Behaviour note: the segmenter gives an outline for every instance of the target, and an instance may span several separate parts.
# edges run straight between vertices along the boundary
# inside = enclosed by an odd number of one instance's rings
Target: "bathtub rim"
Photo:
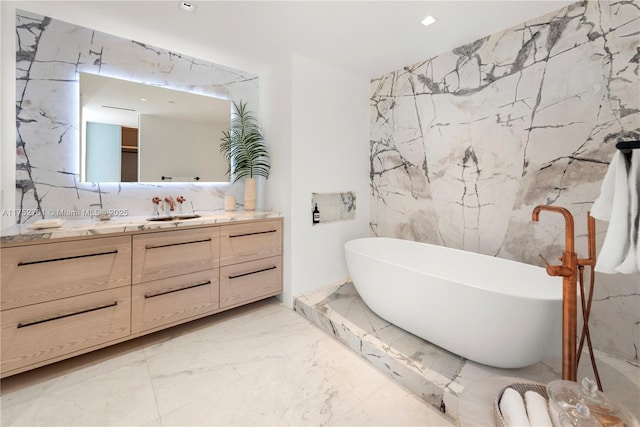
[[[539,273],[546,270],[542,267],[518,261],[498,257],[430,243],[420,242],[400,238],[371,236],[369,237],[358,238],[347,241],[344,245],[345,252],[350,251],[359,255],[368,257],[377,261],[388,264],[422,274],[426,274],[439,279],[448,281],[452,281],[451,277],[447,277],[441,274],[437,274],[383,259],[377,256],[353,249],[354,246],[365,241],[374,241],[372,240],[400,242],[410,245],[423,245],[435,248],[444,252],[455,253],[465,253],[498,263],[514,263],[535,271]],[[494,289],[486,287],[466,281],[455,281],[459,286],[468,286],[476,289],[495,294],[506,295],[513,298],[532,299],[542,301],[562,301],[562,278],[549,276],[545,272],[544,276],[549,283],[557,282],[557,290],[545,289],[544,294],[528,295],[516,292],[519,288],[515,287],[503,289]]]

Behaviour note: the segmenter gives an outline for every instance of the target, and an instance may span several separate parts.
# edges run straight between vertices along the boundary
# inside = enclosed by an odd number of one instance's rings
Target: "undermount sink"
[[[168,215],[158,216],[147,218],[147,221],[175,221],[193,219],[201,217],[199,216],[201,215],[193,214],[179,214],[177,215]]]

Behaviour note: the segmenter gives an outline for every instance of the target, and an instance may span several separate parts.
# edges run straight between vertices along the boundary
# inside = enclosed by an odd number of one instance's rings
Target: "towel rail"
[[[640,148],[640,140],[635,140],[633,141],[621,141],[616,144],[616,148],[620,150],[629,150],[636,149]]]
[[[174,178],[171,176],[163,176],[165,175],[161,176],[161,180],[164,181],[173,181]],[[196,176],[191,179],[194,181],[200,181],[201,178],[198,176]]]

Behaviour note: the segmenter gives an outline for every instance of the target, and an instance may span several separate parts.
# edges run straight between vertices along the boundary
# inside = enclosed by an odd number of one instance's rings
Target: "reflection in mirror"
[[[80,73],[80,122],[81,126],[80,173],[82,182],[222,182],[227,180],[226,173],[228,165],[218,149],[222,132],[230,128],[231,101],[87,73]]]

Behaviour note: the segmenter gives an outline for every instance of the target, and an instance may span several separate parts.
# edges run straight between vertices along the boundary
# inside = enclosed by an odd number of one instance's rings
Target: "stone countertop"
[[[0,243],[4,244],[75,237],[102,235],[106,235],[114,233],[119,233],[178,228],[190,226],[207,225],[282,217],[279,213],[268,211],[237,211],[233,212],[216,211],[207,213],[197,212],[200,217],[189,219],[179,219],[167,221],[149,221],[150,216],[137,216],[113,217],[109,220],[103,221],[97,219],[67,219],[62,226],[57,228],[34,229],[32,224],[18,224],[2,229],[0,233]]]

